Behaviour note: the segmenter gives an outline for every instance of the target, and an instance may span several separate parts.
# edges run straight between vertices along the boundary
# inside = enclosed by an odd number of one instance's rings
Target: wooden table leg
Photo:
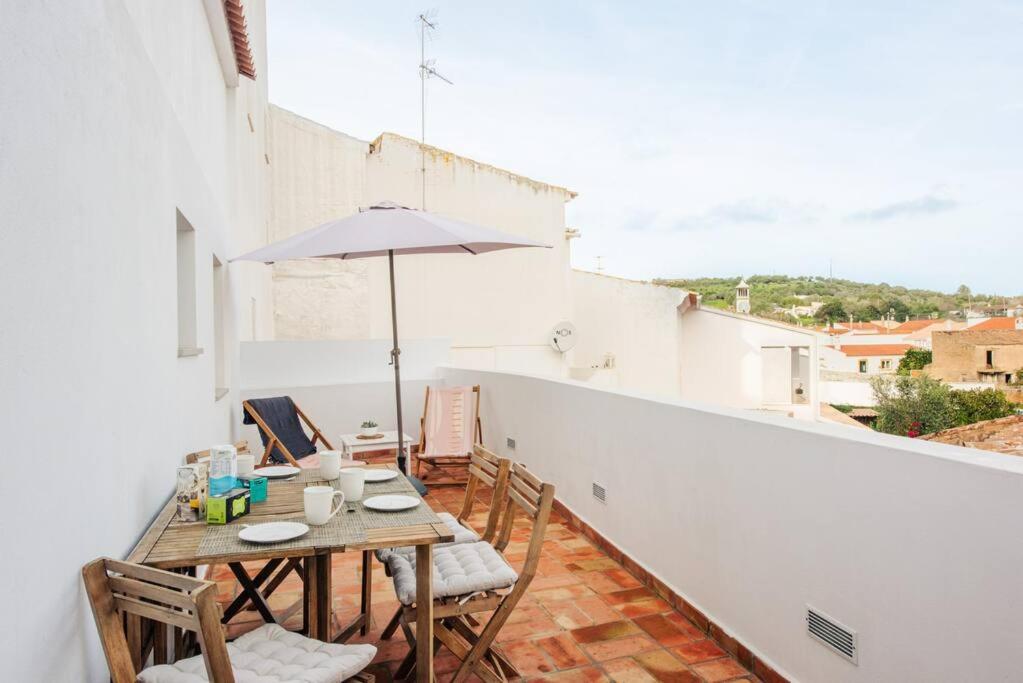
[[[434,651],[433,618],[432,563],[432,547],[429,543],[416,546],[416,657],[416,681],[431,683],[433,679],[433,655]]]
[[[307,558],[307,574],[309,620],[310,637],[325,642],[331,642],[332,603],[331,588],[331,555],[327,553]]]
[[[242,588],[243,592],[253,604],[266,623],[277,623],[276,618],[259,589],[259,585],[249,576],[244,567],[239,561],[234,563],[229,563],[229,566]]]
[[[362,624],[360,632],[364,637],[369,632],[371,620],[372,596],[373,550],[363,550],[362,571]]]

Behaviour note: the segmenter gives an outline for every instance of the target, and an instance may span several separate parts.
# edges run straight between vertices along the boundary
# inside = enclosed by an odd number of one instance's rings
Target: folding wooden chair
[[[483,445],[481,421],[479,415],[480,385],[464,386],[433,388],[427,386],[417,454],[416,476],[425,480],[429,474],[420,476],[423,464],[433,468],[453,467],[464,468],[468,463],[473,444]]]
[[[242,404],[245,415],[243,423],[257,425],[264,447],[264,452],[259,467],[266,466],[269,461],[301,467],[318,467],[317,459],[301,462],[317,451],[316,440],[321,441],[328,450],[334,448],[321,431],[295,403],[289,396],[279,397],[246,400]],[[307,436],[299,419],[312,431],[312,438]]]
[[[158,683],[169,680],[200,680],[199,672],[205,669],[209,682],[234,683],[236,672],[244,677],[254,678],[288,666],[295,667],[294,650],[324,653],[327,658],[316,658],[308,666],[308,672],[322,675],[326,667],[332,676],[328,680],[337,683],[346,680],[372,683],[375,677],[361,672],[377,654],[375,646],[326,644],[285,630],[276,624],[267,624],[245,634],[229,645],[225,641],[214,583],[141,565],[100,558],[83,567],[83,578],[113,683]],[[174,662],[167,654],[167,625],[195,634],[201,651],[200,655]],[[128,634],[150,633],[150,644],[144,652],[140,639],[133,638],[130,646]],[[143,668],[151,650],[154,666]],[[302,671],[288,678],[303,679]]]
[[[436,513],[454,534],[454,544],[484,541],[492,544],[497,532],[500,515],[504,508],[511,463],[510,459],[500,457],[477,444],[470,459],[469,476],[462,505],[457,517],[445,512]],[[485,528],[481,537],[468,522],[476,502],[476,495],[481,483],[492,488],[492,498]],[[392,554],[399,553],[413,558],[415,554],[415,547],[404,547],[375,550],[375,554],[378,560],[384,564],[386,573],[390,576],[388,560]],[[399,608],[382,633],[382,639],[389,639],[398,627],[403,607]],[[368,613],[371,596],[363,595],[363,614]],[[368,572],[371,583],[372,566],[364,566],[364,577]],[[440,544],[438,548],[452,544]]]
[[[436,548],[433,553],[434,571],[433,576],[435,601],[433,606],[435,647],[443,644],[462,661],[451,681],[461,683],[474,674],[491,683],[496,683],[518,673],[508,659],[494,647],[496,637],[527,589],[536,573],[554,497],[554,485],[541,481],[519,464],[511,467],[501,528],[494,546],[482,541]],[[415,558],[394,553],[388,563],[394,578],[395,590],[403,606],[399,623],[412,649],[396,672],[396,678],[410,675],[415,667],[416,635],[411,628],[416,618],[415,591]],[[525,561],[519,573],[515,573],[501,553],[509,544],[516,512],[521,509],[533,524]],[[492,615],[478,634],[473,627],[479,625],[473,615],[491,611]]]

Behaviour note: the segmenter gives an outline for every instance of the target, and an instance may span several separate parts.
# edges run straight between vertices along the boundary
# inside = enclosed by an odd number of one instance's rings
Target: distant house
[[[842,344],[835,346],[827,346],[823,355],[827,368],[832,371],[855,373],[861,375],[893,374],[897,369],[899,361],[913,345],[905,343],[877,344]]]
[[[947,319],[937,319],[939,320],[917,321],[911,322],[925,322],[929,325],[919,327],[913,331],[904,334],[906,341],[924,349],[931,349],[932,345],[932,336],[935,331],[953,331],[962,329],[966,329],[966,323]],[[899,328],[894,331],[898,332]]]
[[[841,334],[864,335],[887,334],[888,330],[883,326],[875,322],[836,322],[828,326],[818,328],[818,331],[828,334]]]
[[[1023,330],[1023,317],[995,317],[986,319],[969,327],[970,330]]]
[[[1005,318],[993,318],[983,323],[961,331],[935,332],[932,336],[933,361],[923,369],[933,377],[951,382],[979,382],[1004,386],[1014,381],[1016,373],[1023,368],[1023,326],[1022,321]],[[993,327],[988,324],[1006,319],[1013,327]]]

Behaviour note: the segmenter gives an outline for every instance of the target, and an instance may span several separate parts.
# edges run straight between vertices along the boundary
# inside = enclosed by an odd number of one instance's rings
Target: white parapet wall
[[[280,341],[243,343],[240,349],[241,399],[289,395],[324,433],[333,446],[340,448],[337,438],[340,434],[356,432],[363,420],[373,419],[385,430],[396,429],[393,369],[389,364],[391,340],[325,340],[321,341]],[[426,385],[441,384],[437,368],[450,359],[450,340],[445,339],[408,340],[401,344],[402,397],[404,431],[414,439],[418,439]],[[248,440],[253,450],[258,452],[260,438],[255,425],[242,426],[242,437]]]
[[[759,416],[692,403],[666,401],[596,388],[578,382],[496,372],[446,368],[441,373],[447,384],[481,384],[486,444],[555,483],[560,501],[792,681],[1018,681],[1023,603],[1019,572],[1023,559],[1023,459],[828,425]],[[854,665],[833,654],[806,634],[806,605],[811,605],[859,633],[859,665]],[[591,495],[593,481],[607,488],[606,504]]]

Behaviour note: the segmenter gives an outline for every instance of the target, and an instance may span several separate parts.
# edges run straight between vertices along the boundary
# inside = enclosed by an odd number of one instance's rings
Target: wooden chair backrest
[[[468,470],[469,478],[467,483],[462,507],[457,517],[460,522],[466,522],[472,511],[479,483],[487,484],[493,489],[490,509],[485,530],[481,539],[488,542],[492,542],[496,533],[504,499],[511,467],[510,459],[500,457],[480,445],[475,445],[470,460]]]
[[[195,464],[205,458],[209,458],[211,454],[210,448],[206,450],[187,454],[185,457],[185,464]],[[239,454],[245,453],[249,453],[248,442],[247,440],[241,440],[234,443],[234,446]]]
[[[520,583],[525,578],[524,586],[534,576],[541,554],[543,542],[553,503],[555,488],[553,484],[543,482],[518,462],[512,465],[506,490],[507,493],[502,525],[495,548],[502,551],[508,546],[516,513],[519,509],[533,522],[526,560],[520,573]]]
[[[124,621],[145,619],[195,632],[203,655],[209,679],[218,683],[235,683],[221,624],[221,611],[216,599],[216,584],[186,576],[144,566],[101,557],[82,568],[83,578],[113,683],[134,683],[142,667],[138,653],[131,652],[123,625]]]
[[[479,412],[481,391],[480,385],[474,385],[472,389],[475,406],[474,431],[473,443],[482,445],[482,426]],[[421,432],[420,430],[419,453],[422,454],[426,452],[426,434],[425,423],[429,409],[431,392],[431,388],[428,384],[425,389],[425,393],[423,415],[420,419]]]

